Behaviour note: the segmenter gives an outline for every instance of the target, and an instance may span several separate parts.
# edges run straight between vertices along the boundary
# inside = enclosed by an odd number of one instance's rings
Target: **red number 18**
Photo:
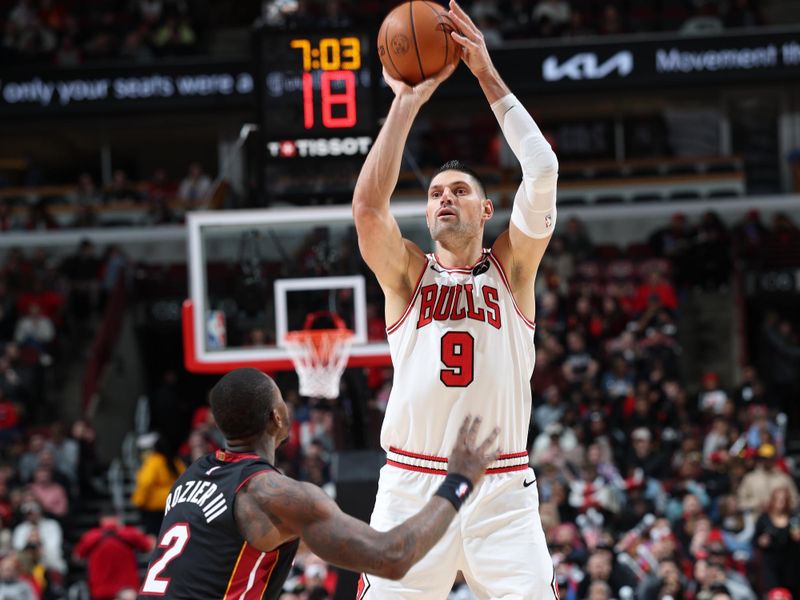
[[[341,70],[337,71],[323,71],[320,76],[321,105],[322,125],[326,128],[346,128],[353,127],[357,121],[356,96],[356,81],[354,71]],[[307,72],[302,75],[304,127],[310,130],[314,125],[313,77],[311,73]],[[341,81],[344,87],[342,93],[333,93],[332,88],[333,81]],[[333,116],[333,109],[334,105],[343,105],[344,112],[343,116]]]

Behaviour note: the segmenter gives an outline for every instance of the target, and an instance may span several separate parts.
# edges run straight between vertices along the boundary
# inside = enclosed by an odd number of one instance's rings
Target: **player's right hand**
[[[461,58],[474,75],[478,77],[492,69],[492,63],[483,34],[468,15],[455,0],[450,0],[449,4],[450,10],[448,14],[457,27],[457,31],[451,32],[451,36],[455,42],[461,46]]]
[[[448,65],[435,75],[422,81],[413,87],[402,81],[394,78],[383,67],[383,78],[396,96],[409,96],[414,98],[418,101],[420,105],[425,103],[442,82],[448,78],[454,71],[459,62],[455,62]]]
[[[496,460],[499,451],[494,446],[500,431],[497,426],[481,444],[477,446],[477,436],[482,420],[479,416],[474,418],[467,416],[461,426],[455,446],[450,456],[448,464],[448,472],[459,474],[467,478],[476,486],[484,474],[487,467]]]

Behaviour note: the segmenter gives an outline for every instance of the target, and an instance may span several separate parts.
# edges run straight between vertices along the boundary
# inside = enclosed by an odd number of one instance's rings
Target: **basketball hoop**
[[[303,329],[288,332],[283,339],[299,378],[299,393],[306,397],[336,399],[339,395],[339,383],[349,357],[353,334],[338,315],[325,311],[320,311],[307,316]],[[313,323],[323,316],[333,320],[335,328],[323,329],[312,329]]]

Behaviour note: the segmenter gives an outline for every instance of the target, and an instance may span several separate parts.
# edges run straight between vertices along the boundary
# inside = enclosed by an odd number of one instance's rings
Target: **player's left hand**
[[[462,47],[462,59],[474,75],[478,77],[490,70],[493,65],[482,33],[463,9],[458,4],[455,0],[449,0],[449,15],[459,31],[451,31],[451,38]]]

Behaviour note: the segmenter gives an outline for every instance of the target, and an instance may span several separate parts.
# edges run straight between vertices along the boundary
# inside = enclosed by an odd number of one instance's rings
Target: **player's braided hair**
[[[456,159],[446,162],[437,169],[434,174],[433,177],[445,171],[453,170],[465,173],[475,181],[477,185],[479,194],[481,197],[485,198],[485,187],[479,175],[471,168],[462,162]]]
[[[228,373],[217,382],[210,392],[211,410],[218,426],[227,439],[240,439],[261,434],[266,426],[270,413],[278,399],[279,391],[273,379],[255,368],[240,368]]]

